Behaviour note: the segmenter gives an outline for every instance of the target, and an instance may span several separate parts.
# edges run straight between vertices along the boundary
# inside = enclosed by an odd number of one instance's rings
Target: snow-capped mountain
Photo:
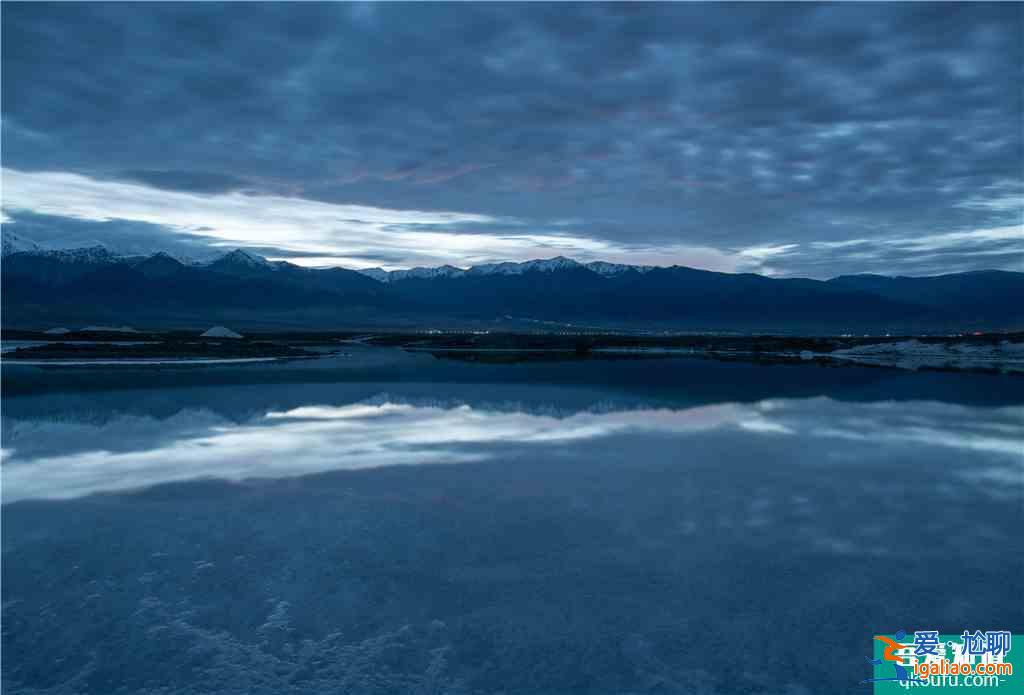
[[[182,265],[197,267],[207,265],[212,262],[215,258],[204,257],[200,259],[195,257],[179,253],[173,253],[161,250],[151,254],[127,254],[119,256],[125,261],[136,264],[155,259],[164,262],[173,261]]]
[[[5,231],[2,234],[2,256],[5,257],[14,253],[36,253],[42,250],[36,243],[9,232]]]
[[[111,253],[106,247],[99,245],[90,247],[75,249],[63,249],[42,252],[47,255],[58,259],[64,262],[89,263],[97,264],[108,263],[118,260],[121,257]]]
[[[619,264],[602,261],[594,261],[584,265],[592,271],[604,276],[615,276],[626,272],[633,271],[641,273],[645,273],[655,268],[656,266]]]
[[[504,262],[476,265],[467,270],[449,265],[434,267],[417,267],[406,270],[388,271],[378,267],[366,268],[357,271],[380,282],[390,283],[408,279],[428,279],[458,277],[466,275],[473,276],[500,275],[521,275],[528,272],[551,272],[569,269],[585,268],[603,276],[612,276],[631,271],[646,273],[656,266],[619,264],[602,261],[595,261],[584,264],[569,258],[559,256],[549,259],[541,259],[523,262]]]
[[[65,249],[44,249],[33,243],[26,240],[20,239],[8,246],[8,238],[5,233],[3,243],[3,256],[5,257],[16,254],[22,254],[30,256],[41,257],[66,263],[100,264],[113,262],[121,258],[100,245],[85,248]]]
[[[263,269],[274,270],[278,269],[279,264],[273,263],[265,258],[254,253],[238,248],[216,259],[205,264],[211,267],[217,266],[224,267],[229,267],[252,269]]]
[[[149,259],[173,259],[186,265],[208,267],[224,271],[245,272],[276,270],[291,265],[283,261],[273,262],[255,253],[237,248],[211,260],[200,261],[159,251],[155,254],[123,256],[98,245],[87,248],[48,250],[29,240],[9,232],[3,232],[3,256],[19,253],[47,255],[56,259],[92,262],[109,262],[120,259],[135,263],[145,262]],[[631,271],[646,273],[656,266],[630,265],[597,261],[584,264],[563,256],[558,257],[520,262],[504,262],[476,265],[467,270],[447,264],[436,267],[416,267],[408,269],[388,271],[378,267],[359,269],[355,271],[382,283],[392,283],[410,279],[429,279],[495,275],[521,275],[528,272],[551,272],[563,270],[585,268],[603,276],[612,276]]]
[[[404,270],[387,271],[378,267],[360,269],[356,271],[383,283],[389,283],[409,279],[431,279],[463,276],[468,271],[451,265],[443,265],[436,267],[416,267]]]
[[[357,272],[363,275],[382,283],[388,283],[390,279],[390,272],[378,267],[372,267],[370,268],[357,269]]]
[[[585,267],[577,261],[561,256],[548,259],[542,259],[523,262],[507,262],[474,266],[468,270],[467,274],[476,276],[485,275],[521,275],[527,272],[550,272]]]
[[[283,261],[272,262],[255,253],[238,248],[211,259],[199,260],[186,256],[174,254],[161,250],[151,254],[117,253],[100,244],[85,247],[48,249],[30,240],[5,230],[2,235],[3,257],[18,254],[69,263],[100,264],[123,262],[133,267],[145,267],[151,270],[157,267],[173,268],[177,266],[202,267],[225,271],[241,272],[248,271],[276,270],[298,267]]]
[[[390,275],[392,280],[413,279],[432,279],[442,277],[454,277],[462,275],[467,271],[451,265],[443,265],[438,267],[416,267],[406,270],[393,271]]]
[[[78,249],[46,250],[19,236],[4,234],[2,313],[9,325],[36,325],[43,314],[51,325],[89,320],[104,325],[111,320],[154,321],[168,315],[215,323],[238,312],[256,321],[308,322],[311,326],[398,322],[491,321],[504,316],[520,321],[567,324],[612,322],[682,326],[771,329],[809,326],[847,331],[850,327],[936,326],[946,331],[949,326],[1018,327],[1024,324],[1024,273],[994,271],[927,278],[843,277],[828,281],[771,278],[750,274],[726,274],[681,267],[635,266],[598,261],[583,264],[565,257],[528,261],[484,264],[465,270],[450,265],[394,271],[305,268],[237,248],[208,263],[184,263],[168,253],[117,255],[101,245]]]
[[[361,269],[357,271],[380,282],[391,283],[409,279],[425,279],[448,278],[464,276],[509,275],[520,275],[530,272],[552,272],[562,270],[589,267],[596,264],[584,265],[570,258],[560,256],[550,259],[541,259],[522,262],[504,262],[476,265],[467,270],[450,265],[444,265],[436,267],[416,267],[405,270],[387,271],[378,267]],[[622,272],[632,267],[605,263],[597,263],[602,267],[621,269],[604,272],[595,268],[590,269],[603,274],[611,274]]]
[[[96,243],[90,246],[63,248],[46,248],[30,240],[8,231],[4,230],[2,236],[2,255],[6,257],[18,253],[42,257],[69,263],[108,263],[121,260],[132,262],[140,262],[150,258],[173,258],[179,262],[189,264],[197,263],[185,257],[175,256],[164,251],[159,251],[150,255],[126,254],[112,251],[102,244]]]
[[[132,257],[124,260],[136,270],[150,277],[165,277],[173,275],[186,265],[176,258],[164,252],[158,252],[150,256],[142,257]]]

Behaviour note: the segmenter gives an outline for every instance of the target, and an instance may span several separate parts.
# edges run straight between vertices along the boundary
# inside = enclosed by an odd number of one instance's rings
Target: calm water
[[[902,629],[1024,629],[1024,379],[978,375],[906,374],[874,369],[759,366],[671,360],[491,366],[373,355],[332,363],[167,370],[5,370],[3,433],[3,675],[5,692],[514,693],[863,693],[872,634]]]

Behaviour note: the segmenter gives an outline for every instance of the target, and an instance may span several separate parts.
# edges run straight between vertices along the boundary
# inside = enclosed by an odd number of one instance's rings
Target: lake
[[[353,349],[349,355],[292,364],[42,369],[3,365],[3,679],[5,692],[88,693],[867,693],[872,635],[904,630],[1024,629],[1024,380],[1013,376],[734,363],[682,358],[566,361],[500,365],[464,363],[395,351]]]

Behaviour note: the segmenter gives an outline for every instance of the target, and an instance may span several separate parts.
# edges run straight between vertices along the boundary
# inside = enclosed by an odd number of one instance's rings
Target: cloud
[[[305,266],[337,265],[360,267],[369,264],[403,267],[448,263],[465,266],[496,260],[526,260],[542,255],[569,255],[584,260],[676,263],[718,270],[735,270],[743,263],[743,256],[707,248],[672,245],[654,248],[632,247],[568,232],[554,226],[552,231],[528,231],[522,220],[450,211],[393,210],[366,206],[333,204],[296,198],[228,192],[212,194],[166,190],[122,182],[96,180],[68,173],[30,173],[3,169],[4,210],[21,234],[50,246],[75,246],[101,243],[126,252],[141,252],[174,247],[188,255],[208,254],[212,248],[243,246]]]
[[[741,249],[796,246],[771,260],[779,273],[803,272],[818,249],[811,242],[902,238],[1000,228],[1020,222],[1024,107],[1019,81],[1024,51],[1019,4],[736,4],[420,5],[10,4],[3,6],[2,67],[4,165],[23,172],[62,172],[102,181],[131,181],[163,190],[219,196],[239,194],[386,210],[457,211],[496,220],[581,220],[580,226],[562,231],[615,248],[665,248],[711,249],[733,256]],[[819,257],[841,273],[879,268],[833,247]],[[966,257],[949,256],[951,266],[963,267]],[[393,245],[382,245],[379,256],[392,256]]]
[[[993,267],[1024,272],[1024,224],[975,230],[878,239],[861,238],[832,242],[812,242],[810,251],[787,251],[787,256],[780,260],[792,267],[806,268],[811,274],[819,274],[822,268],[835,267],[844,263],[872,268],[883,274],[938,274]]]
[[[132,181],[136,181],[153,187],[170,190],[190,191],[200,193],[220,193],[243,189],[252,185],[249,181],[233,176],[220,173],[196,171],[136,170],[120,171],[120,177]]]

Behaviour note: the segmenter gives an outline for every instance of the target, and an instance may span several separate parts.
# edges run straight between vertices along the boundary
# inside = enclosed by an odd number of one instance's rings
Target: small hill
[[[240,339],[244,337],[242,335],[227,328],[222,326],[215,326],[200,335],[201,337],[212,338],[223,338]]]

